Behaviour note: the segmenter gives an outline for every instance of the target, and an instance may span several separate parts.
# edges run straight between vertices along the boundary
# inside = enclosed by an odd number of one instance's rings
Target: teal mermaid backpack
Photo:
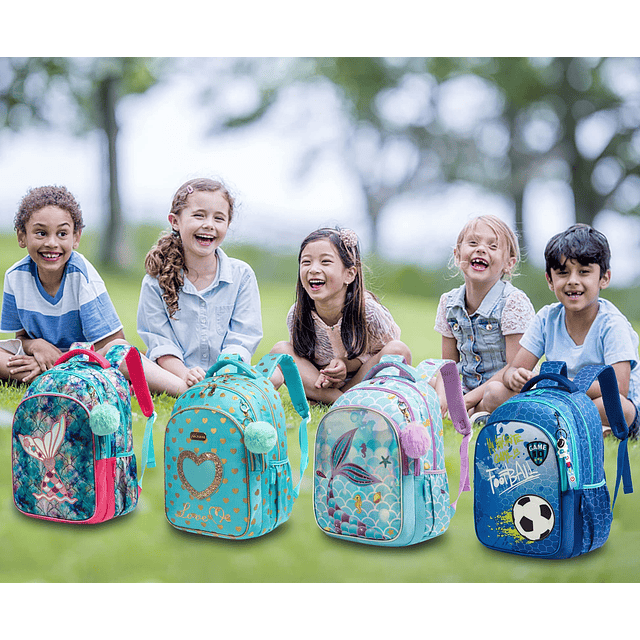
[[[14,415],[12,430],[12,481],[15,506],[22,514],[39,519],[72,524],[97,524],[131,512],[137,504],[145,468],[155,466],[152,431],[156,415],[138,350],[132,346],[116,345],[108,350],[104,357],[91,349],[75,348],[75,342],[71,350],[64,354],[51,369],[39,375],[28,388]],[[134,450],[132,426],[131,390],[135,392],[141,411],[147,418],[143,443],[140,474]],[[131,380],[129,384],[118,368],[125,361]]]
[[[165,513],[170,524],[178,529],[192,533],[228,539],[246,539],[264,535],[283,523],[290,517],[308,461],[307,423],[309,418],[309,409],[299,372],[292,357],[284,354],[266,356],[253,368],[234,354],[223,354],[208,371],[204,380],[187,391],[176,402],[165,431]],[[281,399],[269,379],[279,364],[294,407],[302,419],[299,428],[301,458],[298,484],[293,486],[292,471],[288,455],[287,428]]]
[[[471,427],[464,405],[459,375],[454,362],[445,360],[425,361],[414,369],[398,356],[385,356],[368,373],[363,381],[346,391],[332,406],[320,422],[316,434],[314,464],[314,515],[319,528],[329,536],[363,544],[382,546],[405,546],[419,543],[444,534],[456,509],[457,499],[451,504],[444,448],[444,432],[439,399],[429,380],[440,371],[444,383],[448,406],[455,430],[463,436],[460,452],[460,482],[458,496],[470,489],[468,448],[471,436]]]

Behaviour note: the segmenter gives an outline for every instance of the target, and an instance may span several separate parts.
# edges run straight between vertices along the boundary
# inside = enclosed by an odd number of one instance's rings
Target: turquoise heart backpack
[[[12,466],[14,503],[18,510],[31,517],[58,522],[81,524],[99,523],[128,513],[134,509],[138,500],[144,468],[155,466],[152,436],[152,428],[155,417],[153,404],[145,378],[139,352],[133,346],[117,345],[110,348],[104,357],[89,349],[73,349],[63,355],[51,369],[39,375],[28,388],[14,415],[12,431]],[[148,418],[142,449],[142,473],[139,479],[133,440],[130,386],[118,368],[125,361],[142,412]]]
[[[317,524],[328,535],[359,543],[384,546],[403,546],[419,543],[442,534],[448,527],[458,500],[450,504],[448,479],[445,465],[444,432],[439,399],[429,380],[440,371],[444,382],[449,411],[456,430],[464,436],[460,450],[461,465],[459,498],[462,492],[470,490],[468,450],[471,436],[471,427],[464,405],[459,375],[455,363],[446,360],[424,361],[416,368],[406,365],[400,356],[386,356],[369,371],[365,379],[345,392],[321,420],[316,433],[314,468],[314,511]]]
[[[254,368],[243,362],[238,355],[225,354],[209,369],[204,380],[190,388],[176,402],[165,432],[165,512],[169,523],[179,529],[193,533],[230,539],[241,539],[257,537],[269,532],[287,520],[291,514],[308,461],[307,423],[309,418],[309,409],[301,379],[293,358],[287,355],[266,355]],[[302,419],[299,429],[301,456],[299,481],[294,488],[287,444],[287,428],[281,399],[269,379],[276,367],[280,365],[294,408]]]

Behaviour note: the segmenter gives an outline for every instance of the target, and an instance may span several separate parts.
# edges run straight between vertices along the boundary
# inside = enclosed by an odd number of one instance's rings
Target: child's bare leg
[[[0,378],[7,381],[11,379],[11,374],[8,365],[8,361],[12,354],[5,350],[0,348]]]
[[[301,377],[307,398],[313,401],[325,404],[332,404],[336,399],[342,395],[342,390],[335,388],[316,388],[315,385],[320,375],[320,371],[308,360],[300,357],[296,355],[290,342],[283,341],[276,344],[270,352],[274,354],[284,353],[290,355],[295,361]],[[272,382],[277,390],[284,382],[284,378],[279,366],[271,377]]]
[[[383,356],[388,355],[401,355],[410,366],[411,362],[411,350],[401,341],[395,340],[386,344],[381,351],[367,360],[356,373],[341,389],[345,391],[362,381],[367,373],[377,364],[378,364]]]
[[[165,393],[169,395],[177,397],[186,391],[188,387],[186,381],[159,366],[158,364],[150,360],[145,356],[141,354],[141,359],[144,372],[150,392],[156,394],[160,394]],[[118,344],[132,346],[125,340],[117,339],[112,341],[97,351],[103,356],[111,346]],[[125,362],[124,360],[119,368],[127,380],[131,379]]]
[[[491,413],[499,406],[514,395],[515,395],[515,392],[509,389],[500,381],[495,380],[487,383],[482,399],[475,408],[474,412],[485,411]]]
[[[629,399],[624,396],[620,395],[620,399],[624,416],[627,426],[631,426],[636,416],[636,409],[634,404]],[[608,436],[611,430],[604,406],[602,396],[599,396],[593,399],[599,412],[603,427],[603,433]]]

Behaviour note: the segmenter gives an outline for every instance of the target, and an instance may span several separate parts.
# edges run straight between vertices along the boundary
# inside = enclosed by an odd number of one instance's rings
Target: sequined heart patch
[[[223,474],[223,466],[219,457],[214,452],[207,452],[197,455],[190,451],[183,451],[178,455],[177,466],[177,471],[183,487],[188,491],[192,499],[205,499],[217,491],[221,483]]]

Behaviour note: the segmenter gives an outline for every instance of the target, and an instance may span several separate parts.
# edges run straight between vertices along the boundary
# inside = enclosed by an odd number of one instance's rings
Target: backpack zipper
[[[566,427],[564,431],[571,436],[570,450],[566,449],[566,456],[558,461],[561,479],[561,488],[563,484],[563,476],[567,471],[567,459],[575,470],[575,486],[571,488],[577,488],[579,484],[580,473],[579,464],[579,460],[575,443],[575,436],[570,427],[570,422],[563,413],[550,403],[543,401],[539,397],[531,398],[524,397],[517,400],[519,402],[533,402],[541,404],[551,409],[556,417],[559,428],[561,428],[559,418],[561,417]],[[555,443],[556,447],[556,457],[560,458],[558,443],[559,437],[552,434],[544,427],[526,420],[521,420],[541,430],[548,437],[550,441]],[[504,404],[516,402],[514,397]],[[566,487],[567,477],[565,477],[563,491]]]
[[[236,395],[241,400],[240,407],[244,414],[246,419],[256,421],[255,411],[251,410],[251,416],[247,410],[251,409],[251,401],[242,393],[232,387],[225,385],[223,379],[222,383],[216,383],[216,386]],[[271,416],[271,423],[275,430],[276,419],[271,401],[261,388],[249,378],[245,380],[259,392],[269,409]],[[248,457],[251,461],[252,471],[256,471],[255,466],[255,460],[259,457],[262,459],[261,472],[265,472],[269,464],[266,454],[253,454],[247,450]],[[278,458],[276,462],[287,462],[280,459],[280,443],[278,439],[276,445]]]
[[[381,385],[372,385],[368,389],[382,391],[394,395],[398,398],[398,407],[404,418],[407,423],[411,421],[416,421],[415,414],[411,406],[406,397],[396,390]],[[433,422],[430,412],[427,405],[428,418],[430,423],[430,430],[433,454],[433,459],[432,470],[438,470],[437,459],[437,454],[435,444],[435,438]],[[421,395],[410,383],[405,383],[412,389]],[[415,475],[420,475],[421,469],[414,469]],[[397,436],[399,441],[400,431],[396,424]],[[407,459],[407,472],[408,470],[408,458],[403,453],[403,460]],[[395,421],[390,416],[386,416],[394,425]],[[384,377],[379,380],[386,381],[392,378]],[[394,377],[392,381],[398,381]],[[424,402],[426,406],[426,400],[422,398]],[[408,413],[409,419],[406,418]]]
[[[101,436],[92,435],[97,443],[94,446],[94,459],[98,460],[103,458],[98,457],[98,451],[106,457],[115,457],[117,454],[115,440],[112,434]],[[101,404],[106,404],[104,390],[99,387],[94,380],[86,377],[71,368],[53,369],[47,372],[49,376],[59,376],[63,374],[72,375],[82,380],[88,385],[95,390],[97,396]],[[86,407],[89,418],[91,411]],[[60,394],[64,396],[69,394]]]

